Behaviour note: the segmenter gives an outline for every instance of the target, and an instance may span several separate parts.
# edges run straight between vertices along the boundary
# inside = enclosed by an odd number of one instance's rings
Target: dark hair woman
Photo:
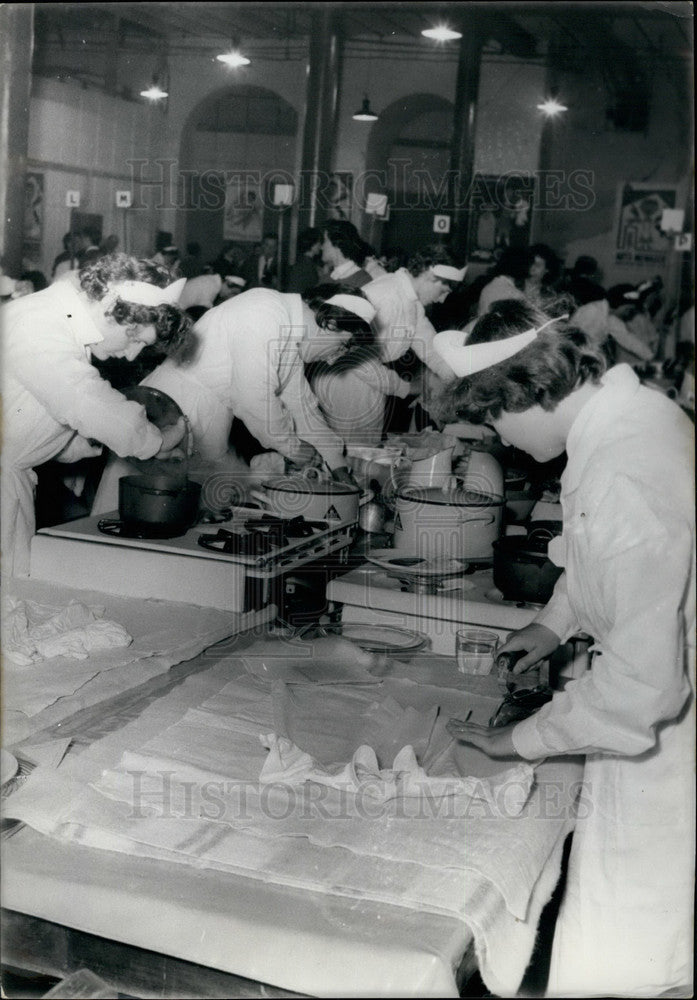
[[[576,820],[566,886],[555,930],[548,996],[650,995],[684,990],[692,975],[693,918],[695,701],[694,684],[695,591],[694,477],[687,456],[694,454],[693,425],[677,405],[655,390],[643,386],[630,366],[621,364],[605,370],[603,358],[580,331],[521,302],[501,302],[478,321],[465,345],[462,331],[439,333],[434,344],[461,380],[454,392],[455,407],[490,424],[503,440],[543,462],[566,452],[567,462],[561,484],[564,533],[549,545],[549,557],[564,569],[550,601],[527,627],[510,635],[499,652],[525,652],[513,669],[521,674],[580,631],[593,636],[595,653],[590,667],[529,718],[497,729],[451,719],[449,734],[497,758],[517,757],[532,762],[555,756],[584,754],[583,812]]]

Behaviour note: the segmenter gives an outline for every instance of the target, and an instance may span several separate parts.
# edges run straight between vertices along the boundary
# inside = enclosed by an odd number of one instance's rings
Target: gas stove
[[[88,517],[40,530],[32,539],[30,576],[41,580],[127,596],[177,601],[233,611],[259,610],[275,598],[276,582],[285,574],[314,563],[333,553],[338,560],[352,542],[356,525],[275,518],[254,508],[233,508],[227,521],[197,524],[180,536],[168,538],[146,537],[123,529],[117,513]],[[121,525],[115,532],[112,525]]]

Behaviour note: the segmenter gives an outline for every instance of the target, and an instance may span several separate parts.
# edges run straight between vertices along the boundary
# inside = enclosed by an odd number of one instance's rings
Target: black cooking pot
[[[544,604],[550,599],[556,582],[562,572],[562,568],[555,565],[547,556],[547,547],[552,537],[561,533],[561,524],[557,522],[537,522],[527,536],[517,535],[505,536],[493,542],[493,577],[495,586],[500,590],[506,600]]]
[[[194,524],[198,511],[202,484],[184,479],[179,476],[157,475],[128,475],[119,479],[119,516],[129,528],[145,533],[162,534],[172,537],[176,534],[183,534]]]

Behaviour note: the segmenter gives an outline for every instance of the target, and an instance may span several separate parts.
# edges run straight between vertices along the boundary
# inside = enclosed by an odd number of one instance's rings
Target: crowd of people
[[[642,366],[677,360],[666,356],[665,301],[660,280],[604,288],[596,261],[582,256],[567,270],[549,246],[507,249],[489,272],[467,283],[467,268],[442,244],[380,258],[346,219],[300,232],[293,267],[279,267],[277,239],[269,235],[246,257],[231,243],[210,264],[202,261],[200,245],[189,242],[184,255],[165,241],[147,261],[69,237],[54,264],[52,282],[25,295],[4,283],[2,531],[3,573],[26,575],[37,512],[34,494],[38,471],[51,461],[65,466],[102,456],[94,512],[116,508],[118,479],[133,459],[166,459],[181,452],[190,427],[194,453],[214,466],[236,457],[253,468],[259,457],[283,470],[323,465],[337,481],[353,483],[348,446],[376,443],[419,411],[437,427],[454,418],[489,424],[501,438],[541,463],[567,456],[560,487],[565,529],[549,555],[564,570],[550,602],[533,624],[509,637],[501,651],[524,652],[515,671],[527,670],[578,631],[593,636],[596,652],[590,672],[569,684],[531,718],[496,730],[452,719],[450,734],[494,757],[534,760],[554,755],[584,754],[586,807],[576,826],[566,889],[554,943],[549,995],[653,995],[689,982],[694,848],[694,508],[691,422],[677,403],[641,382]],[[172,397],[186,417],[164,430],[149,422],[144,408],[118,391],[139,381]],[[678,337],[687,367],[694,362],[694,321],[687,310]]]

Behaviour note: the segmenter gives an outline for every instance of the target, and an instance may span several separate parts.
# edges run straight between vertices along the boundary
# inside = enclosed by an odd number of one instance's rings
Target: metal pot
[[[359,527],[364,531],[368,533],[375,533],[384,531],[386,519],[386,513],[384,505],[376,500],[373,500],[361,506],[359,513]]]
[[[326,478],[316,469],[309,469],[302,473],[276,477],[261,484],[263,492],[251,491],[252,495],[273,513],[282,518],[301,516],[310,521],[326,521],[332,524],[357,523],[359,516],[359,507],[374,498],[372,492],[361,493],[358,487]]]
[[[505,599],[510,600],[544,604],[550,599],[557,580],[562,572],[562,568],[555,565],[547,556],[547,546],[552,537],[560,532],[562,526],[550,521],[555,527],[536,527],[528,536],[516,535],[505,536],[494,542],[493,577],[495,586],[501,591]]]
[[[152,530],[155,534],[158,528],[173,530],[178,528],[182,534],[195,522],[198,511],[201,488],[200,483],[183,480],[178,476],[127,475],[119,479],[119,515],[122,521],[134,528],[145,531]]]
[[[492,544],[500,535],[504,502],[501,496],[489,496],[459,489],[421,488],[410,488],[397,492],[395,499],[395,513],[394,548],[430,558],[443,557],[467,560],[484,560],[492,558]]]

